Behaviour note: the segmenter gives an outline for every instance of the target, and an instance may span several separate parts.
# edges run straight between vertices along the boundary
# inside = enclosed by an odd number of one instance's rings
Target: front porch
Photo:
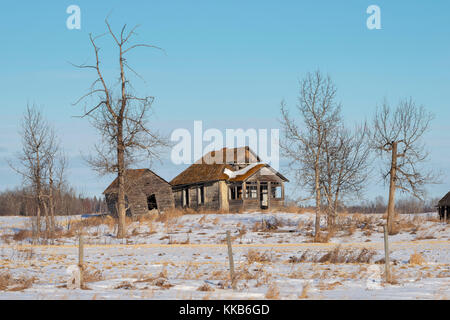
[[[263,210],[280,208],[284,206],[285,193],[283,181],[257,181],[247,182],[236,182],[228,184],[228,199],[230,212],[235,212],[249,210]]]

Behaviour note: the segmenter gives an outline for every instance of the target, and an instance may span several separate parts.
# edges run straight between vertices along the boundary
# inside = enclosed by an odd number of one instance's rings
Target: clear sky
[[[36,103],[54,125],[70,158],[69,182],[82,193],[99,196],[112,177],[99,178],[81,159],[81,154],[87,154],[97,138],[87,119],[72,118],[80,113],[80,106],[75,107],[71,104],[87,91],[95,75],[88,71],[76,69],[68,63],[93,62],[93,54],[88,37],[89,33],[100,34],[105,31],[104,19],[109,14],[111,24],[116,31],[125,23],[131,26],[140,24],[138,40],[165,48],[166,54],[146,48],[129,55],[129,62],[145,78],[135,86],[137,92],[156,96],[155,113],[151,124],[167,133],[177,128],[192,129],[194,120],[203,120],[204,128],[278,128],[279,104],[283,98],[292,108],[296,103],[299,79],[318,68],[331,76],[338,88],[338,97],[343,106],[343,113],[349,123],[372,117],[376,106],[386,97],[394,105],[403,97],[411,97],[436,115],[431,131],[425,138],[431,154],[430,165],[443,171],[443,184],[429,187],[431,197],[438,197],[450,190],[450,131],[448,127],[450,116],[449,100],[450,86],[450,2],[446,1],[225,1],[95,1],[74,0],[70,1],[10,1],[2,3],[0,14],[1,49],[0,54],[0,109],[0,191],[20,184],[20,178],[8,167],[6,160],[20,149],[19,123],[27,102]],[[69,30],[66,26],[66,8],[73,3],[81,8],[81,30]],[[368,30],[366,8],[373,3],[381,8],[381,30]],[[108,76],[116,77],[111,42],[107,38],[101,42],[105,56],[105,69]],[[170,180],[186,166],[173,166],[168,163],[156,164],[155,171]],[[372,198],[387,191],[375,177],[368,187],[367,197]]]

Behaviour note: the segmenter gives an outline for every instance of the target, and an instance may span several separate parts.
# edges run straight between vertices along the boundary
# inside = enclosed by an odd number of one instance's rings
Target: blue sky
[[[155,115],[151,122],[152,126],[168,133],[177,128],[192,129],[194,120],[203,120],[204,128],[278,128],[279,104],[283,98],[292,108],[296,103],[299,80],[309,71],[320,70],[331,75],[338,88],[338,97],[343,106],[343,113],[349,124],[372,116],[376,105],[386,97],[394,105],[403,97],[411,97],[436,115],[431,131],[425,138],[431,154],[430,165],[443,171],[443,184],[429,187],[430,195],[438,198],[450,189],[450,133],[448,129],[450,80],[450,3],[445,1],[172,1],[73,1],[13,2],[3,3],[0,13],[1,40],[0,61],[1,114],[0,123],[0,191],[18,185],[21,179],[8,168],[6,161],[20,149],[19,123],[27,102],[36,103],[55,126],[70,160],[69,181],[82,193],[98,196],[112,177],[98,178],[81,159],[81,153],[87,154],[98,138],[86,119],[72,118],[80,113],[80,107],[71,106],[88,88],[95,76],[88,71],[76,69],[67,62],[80,63],[91,62],[93,58],[88,33],[100,34],[105,31],[104,19],[108,14],[112,26],[117,31],[126,22],[129,26],[140,25],[137,40],[164,48],[166,53],[142,48],[129,56],[130,63],[144,78],[145,82],[139,81],[135,87],[139,93],[156,96]],[[81,7],[81,30],[66,29],[66,8],[73,3]],[[367,30],[367,7],[373,3],[381,8],[381,30]],[[106,37],[102,42],[106,75],[115,77],[114,52],[108,49],[112,44]],[[171,179],[185,167],[165,163],[156,165],[154,169],[167,179]],[[376,175],[368,187],[367,198],[387,193]]]

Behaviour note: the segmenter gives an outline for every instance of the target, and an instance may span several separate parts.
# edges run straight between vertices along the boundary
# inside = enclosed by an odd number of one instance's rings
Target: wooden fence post
[[[226,233],[227,237],[228,254],[230,269],[230,275],[232,288],[235,290],[236,288],[235,278],[234,265],[232,249],[230,233],[229,229]]]
[[[80,270],[80,287],[81,289],[84,285],[83,277],[84,263],[84,242],[83,235],[84,234],[80,233],[79,238],[79,261],[78,266]]]
[[[388,233],[387,225],[383,225],[384,231],[384,240],[385,258],[385,268],[386,282],[388,282],[389,283],[391,279],[390,272],[390,267],[389,252]]]

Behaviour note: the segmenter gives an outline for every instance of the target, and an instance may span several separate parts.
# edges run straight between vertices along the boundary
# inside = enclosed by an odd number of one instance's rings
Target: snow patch
[[[230,169],[225,168],[223,173],[227,175],[230,179],[233,179],[237,177],[238,176],[246,174],[249,170],[262,163],[253,163],[242,169],[234,171],[228,170]]]

